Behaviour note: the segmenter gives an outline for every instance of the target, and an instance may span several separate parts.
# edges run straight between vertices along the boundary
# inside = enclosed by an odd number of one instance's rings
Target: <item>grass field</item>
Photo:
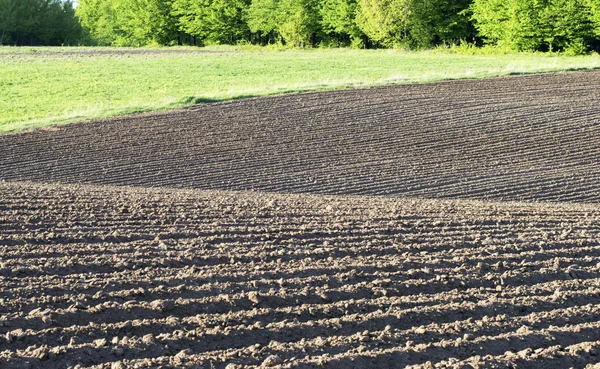
[[[396,83],[408,83],[570,69],[600,68],[600,57],[596,55],[573,57],[550,55],[481,55],[471,56],[431,51],[422,52],[354,50],[268,51],[237,51],[233,48],[204,50],[200,49],[112,49],[90,48],[0,48],[0,132],[14,131],[28,128],[145,111],[179,107],[195,103],[288,92]]]

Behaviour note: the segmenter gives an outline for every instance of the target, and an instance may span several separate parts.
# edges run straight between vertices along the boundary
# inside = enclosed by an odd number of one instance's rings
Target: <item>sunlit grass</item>
[[[143,54],[117,53],[122,49],[32,48],[0,47],[0,131],[6,132],[28,128],[145,111],[178,107],[196,103],[289,92],[397,83],[414,83],[453,79],[484,77],[510,74],[600,67],[600,56],[596,55],[573,57],[540,54],[474,55],[470,56],[437,51],[410,52],[391,50],[345,50],[271,51],[255,48],[246,50],[233,47],[215,48],[206,53],[190,52],[198,49],[180,48],[174,53],[153,53],[154,48]],[[90,50],[103,51],[98,54],[85,53]]]

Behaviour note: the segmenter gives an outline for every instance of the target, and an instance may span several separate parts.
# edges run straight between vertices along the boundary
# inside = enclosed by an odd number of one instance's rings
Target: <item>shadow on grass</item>
[[[185,97],[177,102],[176,105],[190,105],[197,104],[212,103],[222,101],[224,101],[220,99],[208,98],[204,97],[200,97],[188,96],[189,97]]]
[[[588,71],[590,72],[600,70],[600,67],[573,67],[571,68],[553,69],[537,71],[523,71],[521,72],[517,71],[509,72],[505,75],[511,76],[530,75],[535,74],[539,74],[558,73],[565,72]]]
[[[255,98],[279,95],[295,94],[300,93],[318,92],[336,90],[340,90],[358,88],[364,88],[382,86],[378,84],[346,83],[348,84],[332,85],[320,85],[310,86],[303,88],[266,90],[254,93],[240,94],[233,95],[220,98],[211,98],[199,96],[188,96],[168,105],[164,108],[154,109],[147,111],[163,110],[186,107],[193,105],[202,104],[219,103],[243,99]],[[391,86],[391,83],[386,84]]]

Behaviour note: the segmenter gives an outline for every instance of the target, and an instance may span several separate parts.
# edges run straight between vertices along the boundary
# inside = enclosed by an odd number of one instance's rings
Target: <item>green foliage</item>
[[[318,0],[281,0],[282,15],[281,22],[278,30],[288,44],[300,46],[311,43],[311,38],[319,29],[320,18],[318,8]]]
[[[122,0],[117,3],[116,11],[120,19],[119,25],[122,32],[120,36],[115,43],[117,45],[124,45],[139,46],[156,44],[160,45],[169,44],[176,38],[175,26],[177,20],[171,16],[171,10],[172,0]]]
[[[407,39],[412,9],[412,0],[358,0],[356,21],[359,28],[372,40],[385,46],[390,46],[401,43]]]
[[[100,45],[108,45],[113,44],[118,37],[120,33],[118,16],[114,0],[80,0],[76,10],[76,14],[83,28],[96,43]]]
[[[1,46],[8,36],[14,32],[16,27],[17,21],[16,15],[17,9],[17,0],[0,0],[0,44]]]
[[[594,28],[593,10],[589,0],[474,0],[472,7],[473,17],[480,35],[490,43],[509,48],[516,51],[540,51],[547,50],[552,51],[567,50],[571,53],[575,52],[580,53],[587,49],[587,43],[593,38]]]
[[[244,39],[248,33],[249,29],[243,18],[244,12],[249,5],[249,0],[174,0],[172,7],[172,15],[178,18],[179,28],[186,33],[195,36],[210,43],[226,43],[233,44],[240,40]]]
[[[246,13],[246,21],[251,31],[264,34],[270,34],[277,31],[280,21],[281,16],[280,13],[280,5],[279,7],[280,0],[253,0]]]
[[[575,39],[565,45],[564,52],[566,55],[571,56],[582,55],[588,52],[588,48],[586,44],[583,39],[579,38],[580,39]]]
[[[523,51],[559,51],[574,54],[584,53],[590,49],[600,50],[600,0],[78,0],[79,7],[74,11],[70,0],[0,0],[0,44],[70,44],[83,42],[100,45],[131,46],[189,44],[279,44],[288,47],[320,46],[325,47],[387,47],[419,49],[440,45],[454,45],[465,41],[490,44],[504,50]]]
[[[141,46],[155,44],[163,45],[172,43],[177,38],[176,25],[176,19],[171,15],[172,5],[172,0],[80,0],[76,14],[85,30],[101,45],[130,46]]]
[[[588,0],[587,4],[590,10],[590,19],[592,23],[593,28],[596,39],[600,39],[600,1],[596,0]]]
[[[354,46],[362,45],[362,39],[363,33],[358,26],[356,22],[357,3],[356,0],[323,0],[320,5],[319,9],[321,30],[328,35],[333,36],[337,36],[339,42],[345,39],[349,39]]]
[[[470,0],[358,0],[357,22],[361,30],[373,40],[386,46],[395,45],[404,45],[417,48],[426,48],[436,44],[445,43],[455,43],[473,34],[468,14]]]
[[[49,0],[0,0],[0,44],[39,44],[56,45],[77,43],[81,36],[81,29],[74,15],[73,7],[71,1]]]
[[[546,10],[547,14],[543,17],[544,39],[548,44],[551,51],[556,49],[561,50],[567,50],[571,53],[580,53],[586,49],[585,45],[593,36],[593,23],[591,18],[592,12],[590,7],[586,4],[587,0],[552,0]]]
[[[249,27],[252,32],[259,32],[263,34],[268,34],[274,32],[281,36],[287,44],[297,46],[303,46],[309,43],[313,44],[314,37],[320,26],[320,15],[318,7],[318,0],[253,0],[247,11],[246,18]]]
[[[409,31],[413,46],[421,48],[426,48],[433,44],[450,44],[457,43],[473,34],[472,27],[470,23],[468,12],[471,0],[416,0],[412,2],[412,16],[410,22]]]

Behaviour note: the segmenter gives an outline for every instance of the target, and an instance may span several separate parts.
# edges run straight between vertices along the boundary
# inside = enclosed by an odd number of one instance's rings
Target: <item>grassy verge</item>
[[[49,48],[0,48],[0,132],[4,132],[136,112],[179,107],[195,103],[289,92],[396,83],[408,83],[560,70],[594,68],[600,67],[600,55],[573,57],[537,54],[511,55],[465,55],[436,51],[412,52],[388,50],[326,50],[292,51],[237,50],[231,46],[199,52],[195,49],[139,49]]]

